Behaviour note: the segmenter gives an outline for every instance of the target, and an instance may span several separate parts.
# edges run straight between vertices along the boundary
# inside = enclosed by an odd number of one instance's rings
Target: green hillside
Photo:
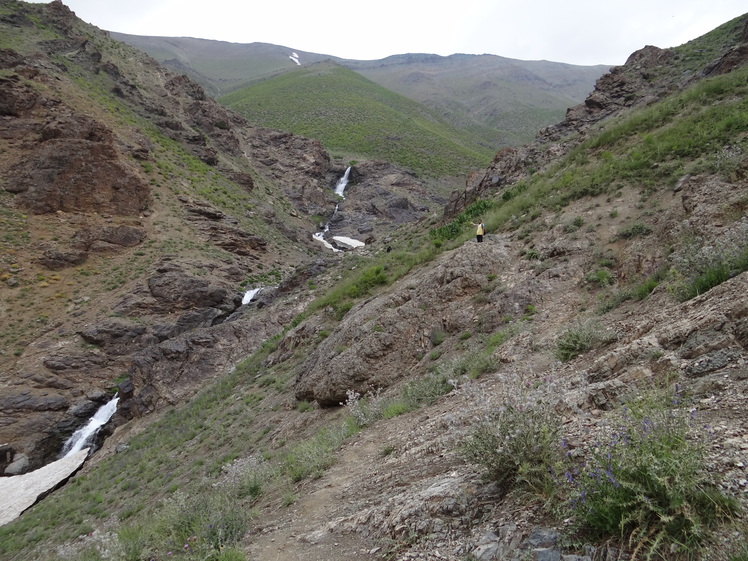
[[[469,133],[452,128],[422,105],[381,87],[356,73],[331,62],[327,62],[297,69],[236,91],[220,98],[220,102],[240,113],[255,124],[284,130],[319,140],[334,154],[352,158],[382,159],[410,168],[419,173],[437,176],[449,176],[463,173],[487,165],[495,151],[483,145]]]
[[[436,112],[454,127],[474,131],[494,147],[523,144],[532,140],[538,130],[562,120],[567,109],[583,100],[591,91],[596,80],[607,70],[606,66],[581,66],[545,61],[522,61],[491,55],[474,55],[456,54],[446,57],[424,54],[408,54],[388,57],[377,61],[345,61],[345,66],[384,87],[423,104]]]

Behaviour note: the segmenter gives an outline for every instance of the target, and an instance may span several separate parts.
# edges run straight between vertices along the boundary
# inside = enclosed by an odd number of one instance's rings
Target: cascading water
[[[262,287],[258,287],[260,288],[251,289],[246,292],[243,297],[242,301],[242,305],[245,305],[251,302],[254,297],[264,288]]]
[[[334,192],[338,195],[344,198],[344,192],[346,187],[349,180],[349,176],[351,169],[350,165],[346,170],[343,176],[337,183]]]
[[[64,444],[60,457],[67,457],[81,450],[89,444],[100,428],[110,420],[116,410],[119,398],[116,394],[115,397],[106,404],[99,408],[98,410],[86,425],[76,431]]]
[[[333,192],[345,200],[344,191],[348,184],[351,167],[349,166],[342,177],[338,181]],[[352,249],[358,247],[363,247],[365,243],[348,237],[334,236],[333,240],[344,247]],[[324,239],[325,235],[329,230],[329,221],[325,226],[322,232],[313,233],[313,239],[321,242],[329,249],[335,252],[342,251]],[[336,204],[333,214],[333,218],[338,211],[339,204]]]

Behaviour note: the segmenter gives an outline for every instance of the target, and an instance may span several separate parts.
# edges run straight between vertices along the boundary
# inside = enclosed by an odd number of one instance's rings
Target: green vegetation
[[[332,62],[311,65],[279,75],[221,97],[219,101],[245,116],[250,122],[320,140],[328,151],[393,162],[422,174],[439,177],[462,174],[487,164],[494,154],[468,133],[452,128],[422,105],[379,86],[358,74]]]
[[[544,497],[549,497],[555,493],[555,483],[553,474],[558,472],[563,459],[561,447],[561,422],[547,404],[526,402],[521,395],[518,399],[508,399],[498,408],[491,412],[488,418],[479,424],[463,445],[463,453],[468,460],[480,465],[484,470],[486,478],[496,483],[502,492],[506,493],[513,489],[522,489]]]
[[[580,322],[570,327],[562,333],[558,339],[556,346],[556,357],[563,362],[566,362],[589,350],[593,349],[608,343],[615,338],[615,335],[607,332],[596,322],[592,321]]]
[[[748,270],[748,222],[744,219],[735,224],[715,240],[694,239],[685,245],[671,257],[673,268],[672,290],[680,300],[687,300],[703,293],[742,272]]]
[[[684,408],[676,389],[675,394],[659,390],[648,392],[624,406],[581,462],[572,458],[562,437],[560,420],[545,403],[537,402],[525,395],[505,400],[502,406],[492,411],[463,444],[465,458],[483,467],[487,479],[496,482],[504,492],[518,490],[530,492],[574,523],[574,531],[585,539],[620,539],[636,557],[640,551],[648,558],[692,555],[701,547],[706,545],[714,528],[736,515],[739,509],[737,502],[721,493],[704,466],[704,451],[709,432],[695,427],[694,414]]]
[[[570,504],[581,529],[599,537],[620,536],[629,544],[635,554],[641,550],[647,557],[689,554],[705,543],[714,527],[738,512],[737,503],[720,492],[703,466],[706,434],[700,431],[701,441],[693,437],[691,414],[680,408],[677,390],[675,395],[661,392],[645,395],[640,399],[629,402],[593,451],[584,468],[575,474],[566,472],[573,488]]]
[[[457,380],[450,377],[451,372],[447,369],[439,368],[419,379],[411,381],[403,385],[400,395],[396,397],[387,397],[380,390],[362,395],[351,390],[347,392],[347,398],[345,405],[352,419],[359,428],[364,428],[382,419],[394,417],[433,403],[439,398],[453,390],[457,384]]]
[[[120,544],[124,549],[121,559],[147,559],[166,556],[168,551],[180,551],[185,560],[221,559],[245,533],[252,515],[252,506],[260,496],[285,494],[294,482],[319,476],[333,461],[343,440],[358,429],[350,421],[332,422],[299,444],[292,443],[247,466],[246,458],[254,458],[267,435],[260,424],[283,394],[282,384],[275,383],[278,375],[262,366],[263,359],[276,347],[272,339],[232,372],[223,376],[179,408],[172,409],[145,430],[129,439],[126,453],[112,455],[100,462],[90,474],[78,477],[13,523],[0,528],[0,555],[5,559],[20,559],[35,547],[49,540],[58,543],[71,541],[114,516],[126,523],[120,530]],[[235,478],[227,479],[223,472],[239,458],[244,458]]]
[[[600,132],[581,144],[547,170],[533,175],[502,191],[495,200],[478,201],[487,210],[476,213],[484,215],[488,231],[518,228],[524,221],[532,219],[535,210],[557,210],[580,198],[613,194],[626,185],[639,187],[644,194],[674,185],[685,173],[715,173],[729,180],[739,167],[742,154],[748,151],[748,139],[739,133],[748,127],[748,68],[743,67],[731,73],[703,80],[675,95],[646,108],[621,117],[600,127]],[[432,231],[432,238],[448,240],[459,236],[470,215],[456,217],[449,225]],[[652,228],[644,223],[635,223],[621,231],[620,236],[627,238],[647,234]]]
[[[459,237],[464,236],[470,221],[480,218],[486,215],[494,205],[491,201],[485,200],[479,200],[472,204],[464,211],[447,224],[430,230],[429,235],[434,241],[435,245],[440,246],[443,240],[453,240]],[[470,234],[473,235],[473,230],[470,230]]]

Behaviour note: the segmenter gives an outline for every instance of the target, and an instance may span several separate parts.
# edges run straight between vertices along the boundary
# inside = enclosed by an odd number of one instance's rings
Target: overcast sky
[[[548,60],[582,65],[603,64],[622,65],[631,53],[648,44],[664,48],[683,44],[748,11],[747,0],[630,0],[621,3],[596,0],[459,0],[454,2],[427,0],[377,0],[366,3],[346,0],[63,0],[81,19],[103,29],[138,35],[163,36],[183,36],[241,43],[264,42],[299,50],[358,60],[380,59],[393,54],[415,53],[452,54],[492,54],[523,60]]]

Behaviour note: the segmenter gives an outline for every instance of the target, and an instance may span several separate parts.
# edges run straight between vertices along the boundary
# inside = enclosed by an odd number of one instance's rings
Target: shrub
[[[557,342],[556,357],[564,363],[587,351],[609,342],[616,337],[606,332],[602,326],[595,322],[581,322],[570,328],[560,336]]]
[[[430,340],[433,346],[437,346],[444,342],[446,335],[444,331],[440,329],[432,329],[430,336]]]
[[[600,269],[595,271],[590,271],[585,277],[586,282],[596,285],[600,287],[605,287],[613,284],[613,276],[608,270],[604,269]]]
[[[283,462],[284,471],[292,481],[297,482],[309,477],[313,479],[320,478],[324,471],[335,462],[335,454],[346,438],[359,429],[344,423],[338,427],[321,429],[311,438],[295,446],[286,453]]]
[[[372,424],[376,421],[382,418],[384,409],[387,405],[387,400],[381,393],[381,388],[375,392],[369,392],[364,396],[352,390],[346,392],[347,398],[344,404],[350,415],[353,420],[359,428],[363,428]]]
[[[219,554],[224,548],[241,540],[247,530],[249,515],[245,509],[238,508],[233,497],[233,488],[216,490],[206,489],[196,495],[188,496],[181,493],[175,493],[154,516],[148,526],[122,528],[119,533],[120,542],[126,544],[125,550],[132,559],[159,557],[167,555],[169,551],[179,551],[191,558],[206,559]]]
[[[488,339],[487,344],[487,348],[488,352],[492,352],[514,336],[516,332],[516,328],[509,327],[492,334]]]
[[[629,239],[640,236],[645,236],[651,233],[652,231],[651,227],[646,224],[640,222],[636,222],[628,226],[623,227],[618,231],[617,236],[622,238]]]
[[[437,399],[453,390],[457,384],[455,380],[450,378],[450,373],[447,369],[441,368],[433,372],[429,373],[422,378],[405,384],[402,391],[402,400],[410,409],[414,409],[434,403]]]
[[[633,545],[635,558],[638,551],[645,550],[649,559],[656,554],[671,558],[668,554],[686,553],[704,543],[712,527],[737,511],[737,502],[720,493],[703,468],[704,448],[700,441],[688,438],[692,418],[687,411],[675,408],[679,396],[660,392],[648,395],[624,408],[615,425],[610,427],[603,441],[598,443],[580,474],[567,476],[574,484],[573,497],[570,504],[582,528],[600,537],[620,536]]]
[[[467,459],[482,466],[488,479],[495,482],[504,493],[514,488],[522,488],[546,497],[553,495],[557,486],[553,476],[563,458],[560,442],[560,421],[548,406],[541,404],[525,405],[506,401],[505,404],[492,413],[489,418],[477,427],[463,445],[462,450]]]

